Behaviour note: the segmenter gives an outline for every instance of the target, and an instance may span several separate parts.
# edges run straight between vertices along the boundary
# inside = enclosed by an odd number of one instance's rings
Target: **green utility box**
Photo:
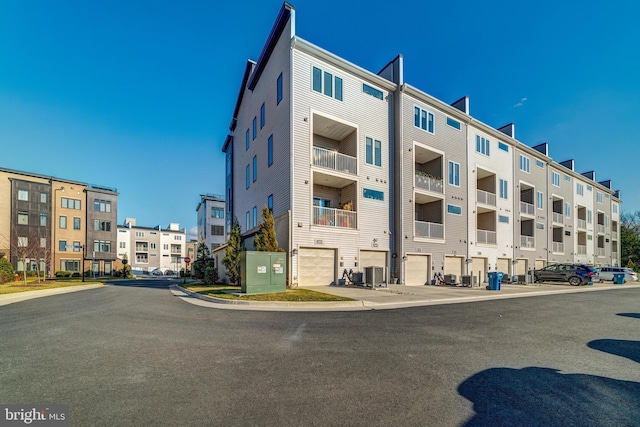
[[[246,251],[241,253],[241,292],[248,294],[265,293],[286,292],[286,252],[272,252]]]

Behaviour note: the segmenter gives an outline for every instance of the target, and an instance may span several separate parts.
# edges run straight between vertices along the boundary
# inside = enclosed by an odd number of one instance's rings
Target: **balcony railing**
[[[490,244],[494,245],[497,244],[497,234],[495,231],[485,230],[477,230],[477,243],[482,244]]]
[[[313,225],[344,228],[355,229],[357,226],[357,212],[325,207],[315,206],[313,208]]]
[[[181,248],[179,247],[172,247],[170,251],[171,251],[171,254],[181,254]]]
[[[597,224],[597,229],[598,233],[604,233],[605,231],[605,226],[602,224]]]
[[[611,249],[612,253],[617,254],[618,250],[618,249],[617,245],[612,245]]]
[[[521,247],[524,248],[535,248],[535,237],[531,236],[529,236],[521,235]]]
[[[148,246],[136,246],[136,252],[148,252]]]
[[[596,250],[596,255],[599,257],[604,257],[605,255],[605,248],[597,247]]]
[[[586,225],[587,224],[585,219],[578,219],[577,222],[577,227],[581,229],[585,229],[587,228]]]
[[[577,245],[577,254],[580,255],[586,255],[587,253],[587,246],[585,245]]]
[[[419,188],[424,189],[428,191],[434,192],[442,194],[443,192],[443,180],[441,179],[434,178],[421,175],[415,174],[415,186]]]
[[[351,174],[356,174],[356,158],[354,157],[343,154],[318,147],[314,147],[313,165],[321,167]]]
[[[427,222],[419,221],[415,221],[415,236],[418,237],[440,239],[444,239],[444,225],[442,224]]]
[[[558,223],[563,224],[563,213],[553,212],[552,219],[552,221]]]
[[[552,242],[552,252],[557,253],[564,253],[564,243],[562,242],[554,242],[556,241]]]
[[[611,234],[611,236],[613,240],[617,240],[618,238],[618,232],[616,231],[612,231]]]
[[[496,195],[493,193],[488,192],[483,190],[477,189],[477,203],[479,203],[492,206],[496,206]]]
[[[530,215],[534,215],[535,209],[534,205],[526,202],[521,201],[520,204],[520,212],[526,214]]]

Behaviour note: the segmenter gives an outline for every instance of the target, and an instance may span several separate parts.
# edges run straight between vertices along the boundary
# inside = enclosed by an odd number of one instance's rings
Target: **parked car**
[[[598,277],[600,281],[614,281],[614,274],[619,274],[621,273],[625,275],[624,280],[627,281],[638,281],[638,277],[635,271],[629,268],[619,267],[599,267]]]
[[[152,270],[150,274],[156,276],[163,276],[164,274],[162,270],[158,268],[156,269]]]
[[[597,274],[597,270],[595,268],[582,264],[552,264],[540,269],[534,271],[534,277],[536,282],[553,281],[568,282],[570,285],[575,286],[583,285],[593,281]]]
[[[173,276],[177,274],[174,271],[170,270],[166,270],[164,274],[166,275],[164,276]]]

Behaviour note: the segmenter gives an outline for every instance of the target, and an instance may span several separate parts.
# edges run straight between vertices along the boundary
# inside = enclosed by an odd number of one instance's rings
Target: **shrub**
[[[212,285],[216,283],[217,283],[219,276],[218,278],[218,273],[216,268],[212,267],[207,267],[205,270],[204,279],[204,283],[207,285]]]
[[[72,272],[70,271],[57,271],[55,274],[56,277],[70,277],[72,276]]]
[[[9,261],[5,258],[0,258],[0,283],[5,283],[14,280],[14,271],[13,267]]]

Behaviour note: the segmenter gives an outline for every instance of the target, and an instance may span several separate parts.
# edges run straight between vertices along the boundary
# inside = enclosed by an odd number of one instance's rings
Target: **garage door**
[[[486,258],[473,257],[471,267],[471,274],[476,277],[479,278],[478,283],[482,283],[487,282],[486,267]]]
[[[545,260],[535,260],[535,269],[540,269],[544,268],[546,263]]]
[[[498,272],[502,272],[509,276],[511,272],[510,273],[511,260],[506,258],[498,258],[497,261],[497,270]]]
[[[335,249],[300,248],[299,252],[298,267],[298,280],[299,286],[310,286],[329,285],[335,281]]]
[[[407,255],[407,258],[405,262],[405,273],[406,275],[405,284],[411,286],[422,286],[430,282],[430,273],[429,269],[430,261],[430,256],[426,255]]]
[[[456,281],[460,282],[460,278],[462,274],[463,258],[461,257],[445,256],[444,274],[449,275],[447,274],[452,274],[456,275]]]
[[[527,273],[527,268],[528,260],[524,259],[518,259],[516,265],[516,275],[526,275]]]
[[[376,267],[386,267],[386,252],[378,251],[360,251],[359,263],[358,265],[361,270],[367,267],[373,266]]]

